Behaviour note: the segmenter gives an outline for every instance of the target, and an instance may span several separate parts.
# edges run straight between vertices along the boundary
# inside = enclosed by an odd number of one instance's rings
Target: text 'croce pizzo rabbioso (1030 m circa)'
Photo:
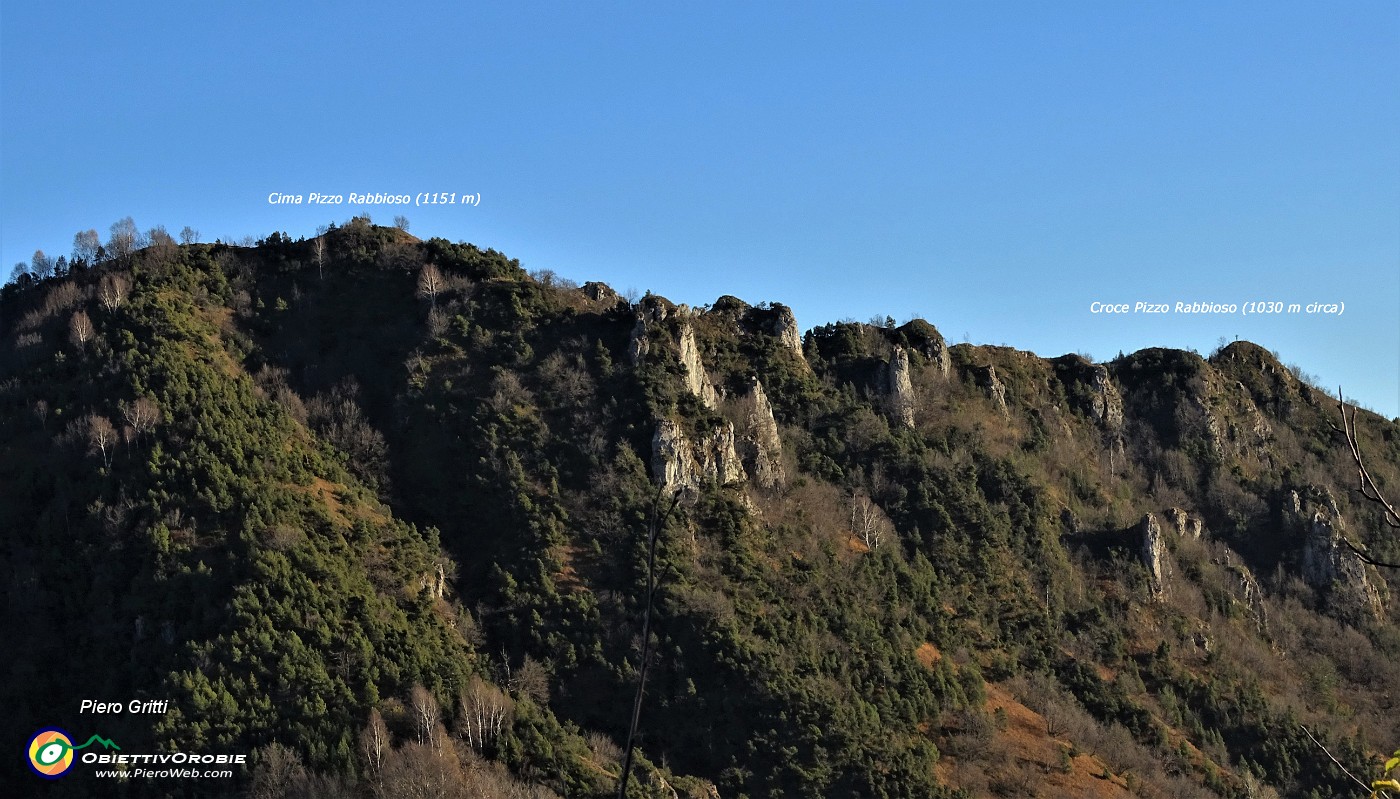
[[[1171,302],[1108,302],[1095,300],[1089,304],[1089,312],[1094,315],[1112,316],[1133,315],[1329,315],[1339,316],[1345,313],[1346,303],[1342,301],[1287,302],[1280,300],[1250,300],[1242,302],[1217,302],[1213,301]]]

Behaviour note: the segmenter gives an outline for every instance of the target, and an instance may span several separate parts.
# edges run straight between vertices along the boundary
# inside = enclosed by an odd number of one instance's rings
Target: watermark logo
[[[81,745],[73,745],[71,736],[65,731],[57,728],[46,728],[39,731],[30,739],[27,750],[30,767],[40,776],[46,779],[56,779],[68,772],[74,761],[74,751],[86,748],[95,743],[101,744],[104,748],[120,750],[119,746],[112,741],[95,734]]]

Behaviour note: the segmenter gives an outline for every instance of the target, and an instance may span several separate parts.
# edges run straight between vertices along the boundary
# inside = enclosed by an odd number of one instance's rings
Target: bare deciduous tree
[[[121,408],[123,418],[139,438],[152,432],[159,423],[161,418],[161,412],[159,406],[153,399],[146,397],[141,397],[131,403],[122,403]]]
[[[622,748],[606,734],[596,731],[588,733],[585,739],[590,749],[601,765],[609,769],[619,764],[623,756]]]
[[[129,278],[122,274],[109,274],[103,276],[99,282],[98,289],[98,297],[103,307],[108,311],[114,311],[124,303],[130,291],[131,283]]]
[[[53,259],[46,255],[42,249],[38,249],[33,255],[31,261],[31,271],[36,278],[40,279],[44,279],[53,275],[55,270],[55,263]]]
[[[390,753],[391,743],[389,732],[378,709],[372,709],[367,723],[359,738],[359,746],[365,768],[375,782],[376,788],[381,785],[380,776],[386,759]]]
[[[1042,712],[1047,734],[1053,738],[1062,735],[1067,731],[1068,713],[1063,703],[1060,699],[1052,697],[1046,702]]]
[[[347,378],[329,392],[313,397],[303,408],[303,417],[317,432],[349,456],[351,471],[377,488],[384,489],[389,484],[387,447],[384,436],[369,423],[359,404],[360,388],[353,378]],[[272,393],[275,399],[284,394],[291,394],[287,403],[299,403],[289,389]]]
[[[83,311],[79,310],[70,317],[69,328],[71,341],[80,348],[85,348],[90,341],[95,337],[95,329],[89,316]]]
[[[893,531],[893,525],[883,511],[864,491],[857,493],[852,499],[850,508],[852,532],[870,549],[876,549]]]
[[[111,459],[117,440],[117,431],[110,421],[105,417],[95,414],[88,414],[80,423],[85,434],[91,453],[100,455],[103,462],[104,467],[110,467]]]
[[[174,246],[176,243],[174,237],[171,236],[163,225],[157,225],[148,231],[146,241],[151,246]]]
[[[84,291],[73,281],[64,281],[53,287],[46,295],[43,302],[41,312],[43,318],[54,317],[65,311],[80,305],[85,298]]]
[[[187,225],[180,231],[180,242],[184,245],[190,245],[196,243],[199,237],[199,231]]]
[[[461,697],[461,708],[459,718],[459,732],[474,749],[481,750],[500,734],[514,708],[514,703],[501,689],[486,682],[477,676],[473,676]]]
[[[1338,392],[1338,408],[1343,427],[1332,426],[1334,431],[1342,434],[1357,471],[1358,479],[1358,491],[1364,499],[1381,507],[1383,523],[1394,529],[1400,529],[1400,512],[1381,492],[1364,461],[1357,431],[1358,408],[1352,407],[1350,414],[1340,386]],[[1304,726],[1300,727],[1314,744],[1348,777],[1355,782],[1363,792],[1368,791],[1370,796],[1385,795],[1382,789],[1390,787],[1379,780],[1370,785],[1350,772],[1335,755]],[[1389,563],[1376,560],[1351,541],[1348,536],[1342,535],[1341,539],[1344,545],[1363,562],[1382,568],[1400,570],[1400,563]],[[1386,769],[1386,777],[1390,776],[1391,769]]]
[[[72,254],[74,261],[81,261],[87,264],[95,262],[101,245],[99,236],[95,228],[75,233]]]
[[[531,698],[535,703],[542,706],[547,704],[550,692],[549,677],[548,671],[543,664],[527,655],[519,668],[513,673],[513,687],[520,693]]]
[[[469,796],[496,796],[501,794],[474,792],[469,794],[465,789],[463,772],[455,759],[442,756],[430,746],[410,742],[397,750],[387,759],[382,772],[381,791],[376,795],[388,799],[465,799]]]
[[[166,230],[163,226],[159,225],[150,229],[146,235],[145,241],[160,264],[168,264],[175,258],[178,252],[178,246],[174,238]]]
[[[252,781],[248,794],[251,799],[281,799],[294,794],[295,786],[305,781],[307,774],[298,754],[294,751],[278,743],[273,743],[258,751],[258,766],[253,770]]]
[[[135,252],[140,247],[140,234],[132,218],[129,216],[112,224],[110,228],[110,235],[107,247],[108,253],[115,258],[124,258]]]
[[[440,722],[440,708],[436,700],[431,693],[421,685],[415,685],[410,692],[410,705],[415,727],[418,742],[424,744],[430,744],[439,749],[441,744],[436,733]]]
[[[429,263],[424,266],[419,274],[417,286],[417,293],[419,297],[428,298],[435,308],[436,298],[445,288],[445,282],[441,271],[433,264]]]
[[[447,332],[449,325],[449,321],[446,313],[441,310],[434,307],[430,309],[428,316],[428,329],[431,335],[435,338],[440,338]]]
[[[486,401],[491,408],[499,413],[506,413],[517,407],[529,408],[535,406],[535,397],[514,372],[503,371],[497,375],[492,384],[492,392]]]
[[[33,406],[33,410],[36,416],[41,422],[41,428],[46,429],[46,422],[49,412],[49,405],[45,400],[39,399],[34,402]]]
[[[317,267],[318,273],[318,279],[324,279],[323,270],[327,247],[326,242],[326,228],[322,227],[318,229],[318,234],[312,241],[312,249],[313,257]]]
[[[398,215],[394,217],[394,226],[399,230],[405,232],[409,231],[409,221],[407,217],[403,215]]]
[[[27,361],[35,356],[35,350],[43,341],[42,335],[36,331],[19,334],[15,340],[14,347]]]

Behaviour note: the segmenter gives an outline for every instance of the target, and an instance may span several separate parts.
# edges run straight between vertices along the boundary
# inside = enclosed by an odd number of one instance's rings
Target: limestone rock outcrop
[[[915,397],[911,378],[910,365],[907,352],[901,346],[894,346],[888,366],[887,387],[891,417],[896,423],[912,429],[915,423],[914,417]]]
[[[637,302],[635,307],[636,321],[629,340],[628,353],[631,364],[635,367],[644,359],[650,348],[648,337],[648,328],[664,322],[673,315],[675,308],[669,301],[659,296],[649,294]]]
[[[580,290],[590,301],[603,306],[614,307],[627,302],[618,293],[605,283],[593,281],[584,283]]]
[[[1194,401],[1199,411],[1204,414],[1203,433],[1210,446],[1212,453],[1218,458],[1223,458],[1225,453],[1223,428],[1219,420],[1202,398],[1195,396]]]
[[[680,359],[684,369],[687,388],[710,409],[717,409],[719,401],[719,396],[702,362],[692,327],[687,321],[681,324],[679,341]]]
[[[746,475],[741,459],[737,453],[737,437],[733,423],[725,422],[713,431],[710,436],[702,440],[696,450],[696,458],[699,464],[701,478],[707,483],[717,483],[723,485],[746,481]]]
[[[1152,598],[1156,601],[1163,601],[1168,594],[1173,571],[1170,554],[1166,546],[1159,523],[1153,513],[1147,513],[1135,529],[1140,536],[1139,549],[1139,557],[1147,568],[1149,580],[1149,590]]]
[[[988,365],[984,367],[973,367],[973,373],[978,385],[987,391],[988,396],[997,406],[1005,417],[1009,414],[1005,398],[1006,390],[1005,386],[999,379],[995,365]]]
[[[636,308],[639,316],[648,324],[659,324],[667,320],[671,316],[675,306],[664,298],[657,295],[649,294],[637,302]]]
[[[1173,526],[1178,537],[1199,540],[1203,537],[1204,528],[1203,521],[1200,517],[1190,515],[1186,510],[1174,507],[1167,510],[1166,514]]]
[[[807,365],[802,346],[801,334],[794,316],[790,308],[775,303],[770,307],[773,315],[770,332],[777,337],[784,348],[792,352],[803,365]]]
[[[1227,386],[1219,385],[1220,381],[1214,379],[1203,393],[1191,395],[1189,403],[1185,403],[1178,412],[1178,426],[1192,436],[1203,439],[1217,458],[1248,458],[1263,461],[1269,460],[1269,444],[1273,438],[1272,428],[1241,384],[1237,383]]]
[[[447,588],[444,566],[439,562],[432,570],[422,575],[420,580],[421,586],[433,599],[441,599],[445,596]]]
[[[1091,414],[1096,421],[1106,429],[1115,432],[1122,431],[1124,418],[1123,401],[1120,393],[1112,381],[1107,367],[1101,364],[1095,364],[1091,374]]]
[[[1235,603],[1243,607],[1245,614],[1254,619],[1257,629],[1261,632],[1267,632],[1268,621],[1263,592],[1254,574],[1232,551],[1227,549],[1221,564],[1230,578],[1229,587]]]
[[[669,495],[678,490],[697,489],[700,484],[699,469],[692,453],[691,445],[678,424],[669,420],[663,420],[658,423],[652,442],[652,469],[654,479],[659,483],[664,494]]]
[[[1334,497],[1324,488],[1310,487],[1301,491],[1291,491],[1286,500],[1283,514],[1286,522],[1303,535],[1303,547],[1301,555],[1301,574],[1306,583],[1327,593],[1327,605],[1343,619],[1380,618],[1383,612],[1383,604],[1377,583],[1368,572],[1366,565],[1344,542],[1345,525]]]
[[[1273,430],[1257,406],[1248,396],[1247,390],[1241,383],[1235,383],[1243,400],[1244,417],[1239,424],[1231,422],[1227,428],[1227,438],[1240,454],[1251,454],[1257,457],[1266,457],[1269,443],[1273,436]]]
[[[733,425],[727,422],[699,441],[692,443],[678,423],[668,419],[659,422],[652,441],[652,474],[666,495],[679,491],[685,499],[694,499],[703,486],[716,483],[723,485],[742,482],[747,478],[736,449],[736,437]]]
[[[743,399],[744,415],[743,431],[739,447],[744,463],[757,486],[770,489],[782,486],[787,481],[782,461],[782,446],[777,423],[761,382],[753,376],[748,392]]]
[[[894,331],[909,349],[920,354],[929,367],[945,378],[949,376],[951,369],[951,355],[945,340],[942,335],[933,325],[922,319],[914,319]]]
[[[928,338],[920,349],[921,353],[929,363],[942,377],[947,378],[951,370],[951,357],[947,345],[939,335],[937,338]]]
[[[629,361],[633,367],[638,366],[649,352],[649,343],[646,323],[642,315],[638,314],[636,321],[630,335],[628,347],[628,353]]]

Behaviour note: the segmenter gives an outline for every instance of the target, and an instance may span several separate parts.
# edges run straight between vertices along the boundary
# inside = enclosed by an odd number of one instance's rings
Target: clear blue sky
[[[1154,344],[1210,350],[1221,337],[1255,340],[1389,416],[1400,414],[1400,4],[1385,2],[1044,2],[863,4],[733,3],[520,3],[501,11],[475,4],[287,3],[5,3],[0,21],[0,215],[4,272],[37,249],[67,254],[74,232],[132,215],[140,227],[193,225],[208,240],[285,231],[296,237],[364,210],[388,224],[394,208],[269,206],[269,192],[480,192],[481,206],[406,210],[414,233],[493,246],[537,268],[704,305],[722,294],[792,304],[803,328],[844,318],[925,316],[955,342],[1004,343],[1050,356],[1081,350],[1103,359]],[[1276,317],[1092,316],[1090,302],[1250,301],[1346,302],[1345,315]]]

